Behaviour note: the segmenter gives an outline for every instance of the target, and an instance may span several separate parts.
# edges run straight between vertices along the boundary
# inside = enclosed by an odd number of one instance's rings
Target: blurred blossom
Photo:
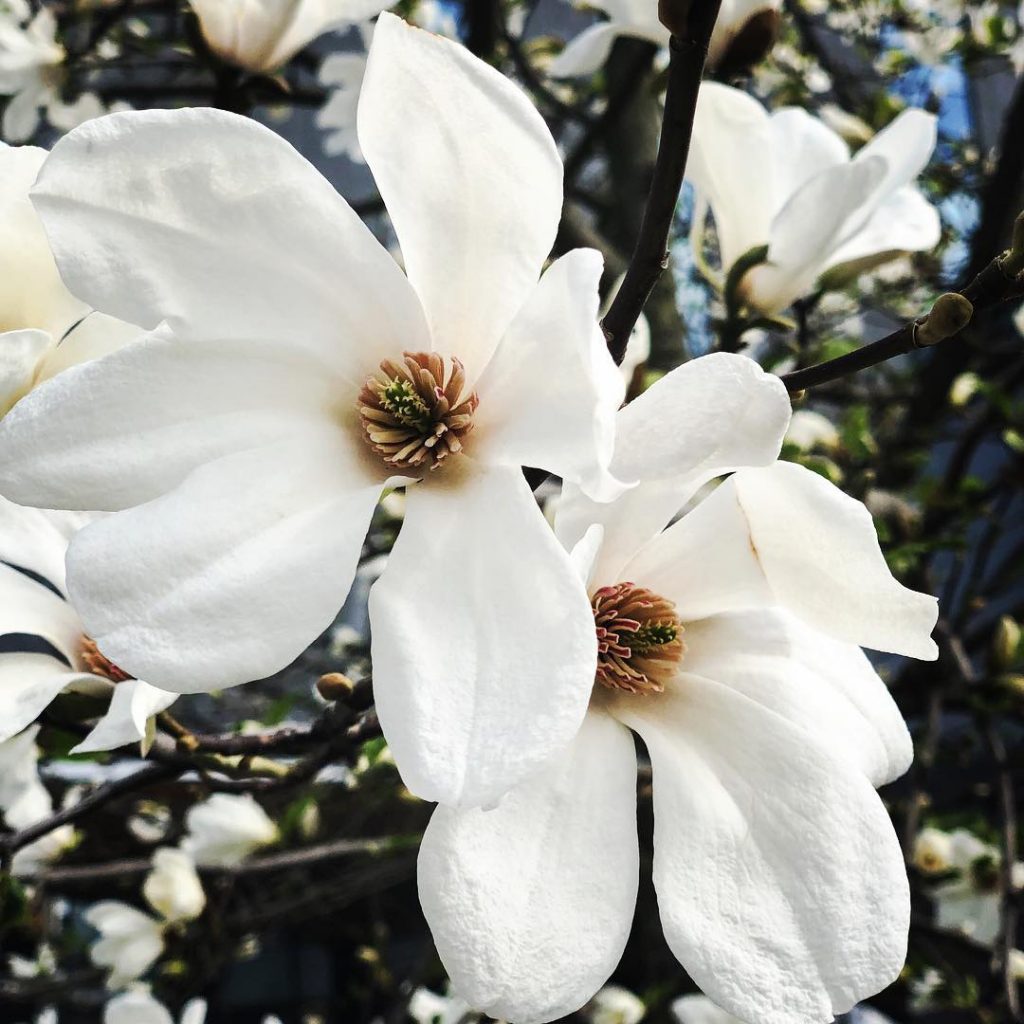
[[[127,991],[111,999],[104,1008],[103,1024],[175,1024],[174,1019],[165,1006],[154,998],[146,986],[134,986]],[[207,1003],[201,999],[191,999],[183,1008],[178,1024],[204,1024],[206,1019]]]
[[[85,912],[85,920],[100,933],[99,939],[90,947],[90,956],[95,965],[108,969],[107,987],[111,989],[120,989],[145,974],[160,956],[164,948],[164,922],[150,916],[123,902],[111,900],[95,903]]]
[[[805,452],[820,448],[830,450],[836,448],[840,442],[840,434],[834,423],[822,413],[811,410],[795,410],[792,416],[785,440]]]
[[[258,849],[276,842],[279,837],[278,828],[250,794],[217,794],[189,809],[185,819],[187,834],[181,845],[198,866],[232,867],[238,865]]]
[[[481,1015],[473,1012],[472,1007],[463,1000],[452,994],[442,996],[422,987],[415,990],[408,1004],[408,1015],[418,1024],[474,1024],[481,1019]]]
[[[183,850],[165,847],[155,851],[152,858],[153,868],[144,881],[143,893],[148,903],[170,924],[194,920],[202,914],[206,901],[205,895],[191,856]]]
[[[615,40],[621,37],[641,39],[661,47],[668,46],[670,33],[658,18],[658,5],[652,0],[588,0],[586,6],[604,12],[609,18],[585,29],[569,43],[550,66],[549,73],[556,77],[579,77],[591,75],[601,68],[609,56]],[[723,0],[709,46],[707,62],[713,67],[725,57],[732,43],[752,18],[762,12],[775,12],[781,8],[781,0]]]
[[[952,869],[954,852],[952,836],[947,832],[934,828],[925,828],[916,837],[913,849],[913,865],[925,874],[940,874]]]
[[[951,404],[956,407],[962,407],[968,404],[973,397],[977,394],[983,383],[982,379],[978,374],[969,372],[958,375],[950,388],[949,399]]]
[[[56,40],[57,22],[53,10],[43,5],[35,15],[26,0],[5,0],[0,6],[0,93],[11,97],[4,112],[2,127],[5,138],[17,143],[29,139],[40,125],[39,109],[58,105],[62,66],[66,55],[64,49]]]
[[[598,504],[567,483],[554,523],[590,593],[599,645],[598,669],[583,727],[557,762],[506,794],[496,808],[436,808],[419,849],[419,893],[438,952],[457,992],[494,1016],[545,1021],[573,1012],[604,984],[622,955],[633,922],[638,881],[635,730],[644,740],[655,780],[653,875],[665,940],[691,977],[722,1006],[746,1020],[821,1022],[892,983],[904,963],[910,906],[904,859],[892,823],[875,789],[905,773],[914,751],[900,711],[860,647],[935,661],[936,599],[903,587],[890,573],[867,509],[803,466],[776,461],[789,420],[791,403],[780,381],[743,356],[717,353],[684,363],[619,412],[612,472],[639,485],[611,503]],[[732,472],[702,500],[691,502],[706,483]]]
[[[52,801],[48,791],[40,779],[37,766],[38,752],[35,741],[40,727],[34,726],[5,741],[0,743],[0,812],[5,823],[12,829],[22,829],[48,816],[52,810]]]
[[[142,800],[136,806],[136,813],[129,818],[127,824],[128,831],[138,840],[147,845],[155,844],[162,840],[169,830],[172,820],[170,809],[165,805],[149,800]]]
[[[455,41],[460,39],[458,24],[456,13],[459,5],[449,0],[420,0],[415,5],[409,17],[410,21],[417,26],[430,32],[444,36]],[[512,31],[518,35],[518,31],[514,26],[510,26]]]
[[[646,1008],[643,1002],[633,993],[622,987],[611,985],[600,989],[585,1009],[585,1015],[590,1024],[638,1024],[645,1016]]]
[[[708,81],[700,91],[687,176],[697,191],[692,243],[701,257],[707,213],[713,213],[723,273],[764,246],[765,260],[747,270],[738,285],[738,298],[764,314],[777,313],[810,290],[822,275],[837,281],[906,252],[929,249],[940,241],[940,215],[913,183],[927,164],[936,142],[936,117],[919,110],[906,110],[851,158],[847,145],[834,131],[799,107],[784,107],[769,114],[758,101],[738,89]]]
[[[406,275],[329,184],[283,140],[253,121],[213,109],[131,112],[93,121],[58,142],[33,193],[67,281],[93,304],[154,328],[146,338],[36,390],[0,422],[0,491],[30,504],[116,510],[76,535],[68,555],[74,601],[99,649],[125,672],[183,692],[206,691],[265,677],[289,664],[332,623],[349,588],[380,492],[397,481],[410,483],[402,532],[370,597],[376,709],[407,787],[422,798],[481,805],[535,770],[574,734],[585,711],[596,651],[592,612],[567,555],[552,535],[520,470],[524,464],[545,469],[600,496],[622,488],[607,471],[624,386],[595,322],[603,260],[596,250],[577,248],[545,268],[562,212],[564,171],[550,130],[522,90],[461,46],[383,14],[376,27],[360,103],[359,138],[402,245]],[[281,274],[280,251],[300,262]],[[145,550],[146,558],[125,560],[124,550]]]
[[[862,119],[849,113],[834,103],[826,103],[820,108],[819,115],[823,123],[847,142],[853,145],[861,145],[869,141],[874,134],[873,129]]]
[[[719,1007],[711,1000],[705,996],[695,994],[681,997],[673,1002],[671,1006],[671,1011],[678,1024],[744,1024],[740,1020]]]
[[[188,0],[198,17],[204,38],[212,51],[223,60],[255,73],[272,73],[287,63],[296,53],[325,32],[340,25],[368,20],[391,6],[394,0]]]
[[[367,60],[366,54],[346,53],[329,54],[320,65],[319,82],[330,90],[324,106],[316,114],[316,125],[327,133],[323,143],[325,152],[330,156],[344,155],[354,162],[365,163],[359,143],[356,127],[356,117],[360,89],[365,72]]]

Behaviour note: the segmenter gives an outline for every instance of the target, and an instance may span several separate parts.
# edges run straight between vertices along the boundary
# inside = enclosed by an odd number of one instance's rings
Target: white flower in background
[[[954,865],[954,843],[950,833],[934,828],[925,828],[916,837],[913,848],[912,861],[916,868],[926,874],[939,874],[951,870]]]
[[[205,895],[192,858],[187,851],[164,846],[153,853],[153,869],[147,876],[143,885],[143,894],[149,904],[169,923],[187,922],[196,919],[202,914],[206,901]]]
[[[94,121],[59,141],[32,195],[71,289],[106,311],[152,329],[151,335],[101,360],[74,368],[38,388],[0,422],[0,492],[25,504],[116,511],[77,534],[68,553],[72,597],[100,651],[129,673],[179,691],[211,690],[263,677],[287,665],[331,624],[350,585],[374,506],[387,483],[408,482],[406,522],[370,599],[376,708],[406,785],[422,798],[486,804],[545,762],[579,727],[597,654],[590,606],[567,555],[553,537],[520,470],[534,465],[598,491],[616,490],[607,468],[623,386],[597,325],[600,254],[579,249],[554,262],[538,281],[561,215],[563,169],[552,137],[533,105],[509,80],[459,46],[384,14],[377,24],[359,109],[359,138],[402,245],[407,277],[344,200],[289,144],[249,119],[210,109],[125,113]]]
[[[660,47],[669,45],[670,34],[658,17],[658,4],[653,0],[588,0],[587,6],[604,12],[609,18],[585,29],[569,43],[550,66],[549,73],[556,77],[574,77],[591,75],[605,64],[616,38],[625,37],[648,41]],[[713,67],[725,56],[731,44],[751,19],[762,12],[780,10],[782,0],[723,0],[709,46],[708,65]]]
[[[613,472],[641,484],[610,505],[596,505],[570,486],[557,512],[556,527],[589,584],[601,653],[591,704],[581,731],[559,760],[511,791],[494,810],[437,808],[428,826],[419,855],[419,893],[440,956],[456,990],[478,1009],[525,1024],[551,1020],[584,1004],[612,973],[630,933],[638,884],[635,730],[643,738],[652,763],[655,825],[653,874],[666,941],[695,982],[730,1013],[766,1024],[820,1024],[893,981],[904,962],[910,897],[900,845],[875,787],[903,774],[912,759],[912,743],[899,711],[859,646],[934,660],[937,601],[904,588],[890,575],[867,509],[809,470],[776,459],[789,418],[789,402],[781,382],[741,355],[715,354],[688,363],[664,377],[620,413]],[[664,532],[663,528],[711,479],[736,471]]]
[[[223,60],[255,73],[271,73],[283,66],[299,51],[325,32],[342,24],[368,20],[393,4],[394,0],[188,0],[198,18],[203,36],[210,49]]]
[[[742,257],[761,246],[768,246],[766,262],[747,271],[739,285],[739,298],[762,313],[776,313],[810,290],[822,274],[853,275],[903,253],[933,248],[941,238],[939,214],[913,183],[927,164],[936,143],[936,117],[920,110],[906,110],[851,158],[847,144],[832,130],[799,107],[782,108],[771,114],[745,92],[713,82],[704,82],[700,91],[686,176],[697,192],[692,240],[700,256],[708,208],[714,216],[723,273]]]
[[[472,1011],[472,1007],[457,996],[452,994],[441,996],[425,988],[421,987],[414,991],[408,1006],[408,1014],[416,1024],[472,1024],[480,1020],[480,1015]]]
[[[619,986],[609,985],[598,991],[586,1008],[585,1015],[590,1024],[638,1024],[645,1016],[646,1008],[643,1002],[633,993]]]
[[[60,657],[34,649],[0,651],[0,741],[8,738],[30,725],[59,693],[68,689],[110,699],[109,708],[74,752],[107,750],[135,742],[145,742],[149,717],[170,706],[179,696],[134,679],[103,657],[87,634],[67,594],[64,565],[69,540],[89,517],[22,507],[0,498],[0,635],[22,635],[44,640]]]
[[[84,913],[85,920],[100,933],[100,937],[90,948],[89,953],[93,963],[108,970],[107,987],[114,990],[122,988],[143,975],[152,967],[163,951],[165,923],[123,902],[110,900],[95,903]]]
[[[704,995],[693,994],[678,998],[671,1004],[671,1011],[678,1024],[744,1024],[740,1020],[722,1009]]]
[[[175,1024],[175,1020],[167,1008],[150,994],[148,987],[139,985],[133,987],[110,1000],[104,1008],[103,1024]],[[179,1024],[204,1024],[206,1019],[207,1003],[201,999],[192,999],[183,1007]]]
[[[818,448],[835,449],[840,443],[840,434],[834,423],[824,414],[811,410],[798,410],[793,413],[785,440],[803,451],[810,451]]]
[[[278,828],[250,794],[226,794],[218,793],[189,809],[185,819],[187,834],[182,843],[182,849],[200,866],[232,867],[240,863],[258,849],[276,842],[279,837]]]
[[[0,271],[0,417],[34,386],[68,366],[112,350],[141,333],[134,328],[98,314],[87,316],[89,308],[71,295],[60,280],[45,234],[27,195],[48,152],[36,147],[9,147],[0,142]]]
[[[350,160],[361,163],[365,162],[359,142],[356,123],[359,95],[367,64],[367,53],[336,52],[328,55],[321,63],[318,76],[321,84],[330,90],[328,98],[316,115],[316,126],[328,133],[323,141],[324,151],[331,156],[346,155]],[[368,50],[372,36],[372,26],[361,26],[361,33],[365,49]]]
[[[460,37],[457,16],[458,4],[447,0],[419,0],[408,17],[411,23],[427,31],[444,36],[454,41],[459,41]]]
[[[19,142],[28,139],[38,128],[40,120],[39,110],[58,103],[62,66],[66,56],[64,48],[56,41],[57,21],[52,10],[44,5],[35,15],[26,0],[5,0],[5,7],[0,7],[0,94],[10,97],[4,112],[2,126],[4,138]]]

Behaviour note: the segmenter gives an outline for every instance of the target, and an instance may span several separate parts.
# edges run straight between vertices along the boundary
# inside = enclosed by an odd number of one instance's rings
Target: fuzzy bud
[[[349,677],[339,672],[333,672],[321,676],[316,683],[316,687],[319,694],[326,702],[346,702],[351,696],[355,688],[355,684]]]
[[[917,325],[914,337],[915,347],[929,347],[954,336],[969,323],[973,315],[974,307],[968,299],[958,293],[945,293],[937,298],[930,313]]]

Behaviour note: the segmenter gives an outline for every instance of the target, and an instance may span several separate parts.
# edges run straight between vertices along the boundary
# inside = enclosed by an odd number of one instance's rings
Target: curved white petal
[[[108,987],[119,988],[145,974],[164,950],[163,924],[129,905],[116,900],[105,900],[94,904],[84,914],[85,920],[100,932],[100,939],[90,947],[90,956],[94,963],[110,969]]]
[[[88,315],[75,326],[46,357],[40,369],[39,381],[45,380],[70,367],[107,355],[144,336],[140,328],[102,313],[94,312]]]
[[[599,283],[604,261],[595,250],[577,249],[560,258],[548,269],[511,324],[476,387],[479,400],[471,446],[473,458],[490,463],[544,468],[601,495],[618,490],[607,472],[615,441],[616,413],[624,397],[624,383],[610,355],[598,323]]]
[[[714,82],[706,81],[700,87],[686,175],[702,199],[708,202],[713,212],[723,268],[727,269],[751,248],[769,243],[772,219],[784,199],[775,183],[770,118],[760,103],[740,90]]]
[[[859,647],[834,641],[806,626],[780,608],[719,614],[687,625],[684,635],[686,646],[683,665],[685,671],[725,685],[772,710],[804,730],[838,756],[842,756],[862,770],[875,787],[889,782],[906,772],[913,758],[913,742],[897,706]]]
[[[0,497],[0,562],[26,569],[42,578],[61,592],[65,593],[65,554],[71,536],[88,521],[89,517],[78,514],[23,507]],[[5,630],[0,621],[0,632]]]
[[[603,713],[590,713],[570,747],[541,772],[509,793],[495,810],[437,808],[423,838],[419,858],[419,896],[441,958],[457,993],[474,1007],[494,1017],[525,1022],[551,1021],[577,1009],[596,992],[617,965],[629,934],[638,884],[635,781],[636,763],[632,737],[627,730]]]
[[[427,343],[421,311],[399,268],[354,212],[312,165],[276,134],[252,120],[218,110],[198,109],[117,113],[88,122],[57,142],[32,192],[32,200],[46,228],[61,274],[71,289],[101,311],[152,330],[164,319],[182,337],[223,339],[267,339],[320,358],[326,367],[358,384],[383,359]]]
[[[821,1024],[894,981],[904,962],[909,914],[909,892],[901,850],[887,812],[863,773],[778,715],[717,682],[683,674],[672,691],[652,700],[623,702],[616,714],[641,734],[650,753],[654,775],[654,879],[667,942],[697,984],[716,1002],[742,1019],[772,1024]]]
[[[195,998],[186,1003],[182,1010],[180,1024],[205,1024],[207,1009],[207,1004],[203,999]]]
[[[418,30],[385,12],[377,23],[359,103],[358,132],[361,146],[392,219],[401,246],[407,273],[426,311],[436,352],[463,360],[471,383],[479,376],[516,312],[534,287],[554,240],[561,212],[563,171],[556,146],[540,114],[522,91],[501,74],[452,41]]]
[[[0,564],[0,634],[27,634],[41,637],[54,647],[71,662],[76,657],[82,634],[82,625],[72,605],[41,583],[5,564]]]
[[[779,462],[765,468],[740,470],[676,524],[649,543],[623,571],[631,579],[674,601],[684,622],[720,612],[780,604],[808,624],[835,639],[881,651],[934,660],[938,651],[930,636],[938,615],[935,598],[906,589],[893,578],[882,554],[868,509],[816,474],[793,463]]]
[[[877,191],[886,177],[887,165],[880,156],[868,160],[855,161],[821,172],[791,196],[773,220],[767,262],[758,265],[746,273],[741,283],[741,294],[748,304],[767,314],[778,312],[809,290],[829,260],[830,253],[842,245],[860,229],[870,214],[863,197]]]
[[[703,484],[738,467],[764,465],[777,458],[790,417],[790,400],[777,376],[766,373],[752,360],[735,354],[715,353],[685,363],[662,378],[618,413],[612,473],[618,480],[642,482],[612,503],[591,502],[574,487],[566,485],[556,511],[556,534],[570,549],[593,522],[605,527],[605,540],[594,578],[603,583],[614,581],[623,564],[651,538],[661,530]]]
[[[45,331],[25,329],[0,333],[0,416],[4,415],[26,394],[30,391],[38,376],[41,365],[46,355],[54,347],[54,339]]]
[[[845,164],[850,158],[849,147],[839,135],[821,121],[800,107],[784,107],[771,115],[769,125],[772,149],[774,178],[780,206],[820,172]]]
[[[97,521],[75,536],[68,551],[68,587],[88,633],[107,657],[127,673],[178,693],[211,690],[264,677],[288,665],[329,625],[344,601],[381,486],[343,435],[331,430],[300,435],[291,440],[229,455],[200,467],[172,492],[151,502]]]
[[[550,75],[557,78],[582,77],[592,75],[602,67],[608,58],[615,40],[622,34],[622,27],[614,22],[600,22],[588,27],[571,39],[551,63],[548,69]]]
[[[27,329],[42,330],[58,340],[68,327],[87,312],[87,307],[69,293],[60,278],[42,226],[29,200],[29,191],[47,155],[45,150],[33,147],[11,147],[0,144],[0,332]]]
[[[52,811],[52,798],[41,780],[38,769],[38,751],[35,743],[40,727],[36,726],[24,730],[8,739],[0,742],[0,817],[10,829],[23,829],[47,817]]]
[[[178,699],[179,694],[159,689],[141,680],[133,679],[114,685],[109,708],[85,739],[72,749],[71,754],[113,750],[129,744],[142,742],[146,739],[147,723],[150,717],[164,710]]]
[[[42,506],[114,511],[155,498],[177,486],[195,468],[225,455],[292,438],[355,409],[355,390],[308,354],[257,341],[225,340],[185,341],[162,329],[100,360],[73,367],[39,387],[0,422],[0,492],[13,499]]]
[[[405,521],[384,573],[370,593],[375,704],[404,783],[421,798],[466,807],[493,803],[572,739],[584,715],[596,671],[596,638],[588,596],[567,554],[554,537],[518,468],[463,465],[458,479],[430,480],[409,488]]]
[[[0,741],[6,740],[31,724],[50,703],[65,687],[81,678],[81,673],[74,672],[58,659],[43,654],[27,653],[1,653],[0,658]]]
[[[865,145],[856,155],[855,162],[866,161],[876,157],[884,158],[887,166],[887,172],[879,198],[883,198],[897,189],[914,181],[926,166],[936,145],[938,120],[936,116],[919,109],[909,109],[904,111]]]

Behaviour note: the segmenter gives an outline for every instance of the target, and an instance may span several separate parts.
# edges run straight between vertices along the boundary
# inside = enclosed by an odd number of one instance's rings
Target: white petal
[[[320,174],[282,138],[250,119],[210,109],[117,113],[89,122],[58,141],[31,196],[43,221],[62,274],[72,291],[101,311],[152,330],[165,318],[182,337],[221,339],[268,339],[312,354],[358,383],[384,358],[426,343],[421,312],[399,269],[355,213]]]
[[[423,838],[419,858],[419,896],[441,958],[456,991],[476,1009],[525,1024],[562,1018],[588,1001],[614,969],[629,937],[638,880],[634,746],[630,733],[603,713],[589,714],[572,746],[540,773],[508,794],[496,809],[459,811],[439,806]]]
[[[52,811],[52,798],[39,776],[36,738],[40,727],[36,726],[24,730],[11,738],[0,743],[0,817],[9,828],[22,829],[49,816]]]
[[[133,679],[114,685],[109,708],[85,739],[72,749],[72,754],[112,750],[129,744],[142,742],[146,738],[147,723],[150,717],[166,709],[178,698],[179,694],[161,690],[141,680]]]
[[[904,111],[860,150],[855,157],[855,161],[864,161],[880,156],[886,161],[887,174],[880,198],[884,198],[898,188],[914,181],[926,166],[936,145],[938,120],[936,116],[919,109],[910,109]]]
[[[111,999],[104,1008],[103,1024],[175,1024],[170,1012],[148,992],[143,989],[127,991]]]
[[[65,556],[69,540],[91,517],[78,513],[70,513],[23,507],[0,497],[0,562],[25,569],[46,581],[63,594],[65,590]],[[6,631],[0,620],[0,632]]]
[[[358,130],[361,146],[394,224],[409,277],[426,311],[436,351],[462,359],[472,382],[480,374],[519,307],[535,285],[555,237],[562,201],[562,166],[552,136],[533,104],[517,86],[458,44],[409,26],[388,13],[377,22],[359,105]]]
[[[575,735],[586,709],[596,669],[596,639],[588,596],[566,552],[555,539],[518,468],[467,466],[459,479],[430,480],[409,489],[405,521],[385,571],[370,594],[375,697],[378,714],[406,786],[421,798],[464,807],[491,803],[541,765]]]
[[[309,354],[258,341],[184,341],[162,329],[100,360],[73,367],[39,387],[0,422],[0,491],[15,500],[42,506],[114,511],[149,500],[174,488],[195,468],[223,456],[294,437],[325,421],[337,420],[339,434],[346,409],[354,410],[355,390]]]
[[[6,740],[31,724],[56,696],[69,684],[81,678],[81,673],[74,672],[57,659],[44,654],[26,653],[2,653],[0,657],[0,741]]]
[[[230,455],[199,468],[168,496],[100,520],[76,535],[68,551],[68,587],[88,633],[110,660],[132,675],[177,693],[211,690],[264,677],[288,665],[331,623],[346,596],[381,484],[363,468],[359,455],[339,432],[309,433],[293,440]]]
[[[673,692],[652,700],[623,702],[620,717],[644,736],[654,770],[654,879],[667,942],[697,984],[716,1002],[742,1019],[772,1024],[821,1024],[894,981],[904,962],[909,914],[909,894],[902,854],[887,812],[864,775],[779,716],[730,689],[696,676],[681,676]]]
[[[615,440],[616,413],[624,397],[624,383],[610,356],[598,323],[599,283],[604,261],[595,250],[577,249],[559,259],[549,268],[510,326],[476,388],[480,401],[471,442],[474,459],[503,465],[540,467],[600,494],[616,493],[615,483],[607,472]]]
[[[615,41],[622,32],[621,26],[611,22],[599,22],[585,29],[569,41],[563,50],[551,63],[548,69],[550,75],[557,78],[582,77],[592,75],[604,65]]]
[[[30,391],[37,378],[41,364],[49,350],[54,347],[54,339],[47,332],[36,330],[15,330],[0,334],[0,416],[6,414],[17,401]]]
[[[726,613],[686,625],[684,671],[724,684],[781,715],[819,741],[836,756],[842,756],[862,770],[874,786],[883,785],[905,773],[914,755],[911,738],[901,715],[888,690],[858,647],[834,641],[811,629],[781,609]]]
[[[770,120],[773,160],[773,170],[780,206],[820,172],[847,163],[850,157],[849,147],[839,135],[821,121],[800,107],[785,107],[772,114]]]
[[[648,544],[624,570],[629,578],[674,601],[684,622],[720,612],[780,604],[808,624],[835,639],[878,650],[934,661],[938,650],[929,636],[938,616],[936,599],[905,588],[893,578],[880,549],[868,509],[816,474],[796,464],[780,462],[766,468],[740,470],[676,524]]]
[[[605,526],[605,542],[594,578],[610,583],[626,561],[670,520],[705,482],[739,467],[764,465],[777,458],[790,416],[789,396],[776,376],[764,372],[753,360],[734,354],[714,353],[683,364],[666,375],[622,410],[617,417],[612,475],[621,480],[642,482],[613,503],[601,504],[586,499],[577,488],[565,487],[557,509],[555,530],[566,546],[570,548],[593,522]]]
[[[4,564],[0,564],[0,634],[26,634],[42,637],[70,661],[76,656],[82,634],[82,625],[72,605],[43,584]]]
[[[199,998],[190,1000],[183,1008],[180,1021],[180,1024],[205,1024],[206,1019],[207,1005],[205,1001]]]
[[[111,353],[140,338],[144,333],[136,326],[98,312],[93,312],[87,316],[70,331],[48,355],[40,369],[40,381],[45,380],[70,367]]]
[[[109,987],[118,988],[146,973],[159,957],[164,947],[162,923],[120,901],[109,900],[95,903],[84,915],[86,921],[101,932],[101,938],[90,948],[90,956],[95,964],[110,968]]]
[[[709,203],[713,212],[723,268],[727,268],[751,248],[768,243],[772,219],[781,202],[773,174],[774,164],[769,116],[760,103],[741,91],[718,83],[705,81],[700,88],[686,175],[701,197]]]
[[[20,143],[31,139],[39,127],[41,118],[39,108],[47,102],[46,89],[36,82],[29,82],[23,89],[9,99],[3,113],[2,135],[12,143]]]

